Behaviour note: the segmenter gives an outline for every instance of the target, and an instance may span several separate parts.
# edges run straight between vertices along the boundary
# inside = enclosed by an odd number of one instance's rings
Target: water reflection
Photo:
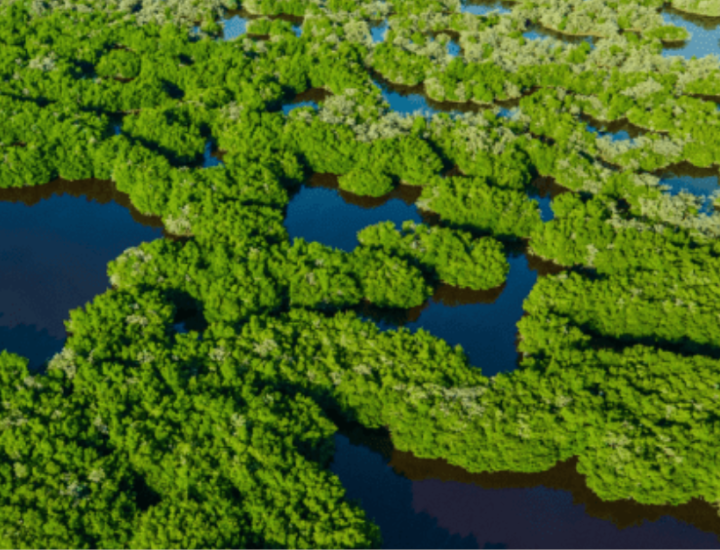
[[[332,187],[337,184],[333,175],[315,175],[309,185],[303,186],[293,198],[287,209],[285,224],[291,238],[302,237],[308,241],[317,241],[327,245],[347,251],[352,251],[357,245],[357,232],[365,227],[383,221],[391,221],[400,226],[404,220],[411,220],[421,224],[422,219],[414,205],[403,201],[400,197],[386,198],[373,207],[372,202],[367,202],[365,207],[361,207],[357,204],[350,204],[344,200],[343,196],[349,196],[349,193],[340,194]],[[374,200],[364,197],[356,197],[357,201]]]
[[[578,473],[575,459],[560,463],[546,472],[531,474],[505,472],[474,474],[441,460],[420,459],[394,448],[387,430],[371,430],[339,421],[340,434],[336,436],[336,453],[331,469],[341,480],[350,498],[359,498],[368,514],[380,527],[386,548],[451,548],[463,547],[510,548],[717,548],[720,534],[720,519],[712,506],[697,499],[679,506],[649,506],[630,501],[605,502],[587,488],[584,476]]]
[[[462,3],[461,10],[464,13],[470,13],[476,15],[485,15],[494,11],[500,14],[511,13],[513,3],[501,0],[467,0]]]
[[[537,279],[537,268],[531,267],[522,251],[511,251],[509,255],[510,271],[506,284],[490,291],[479,292],[457,289],[452,293],[447,287],[440,287],[439,292],[423,305],[407,310],[384,310],[368,304],[360,308],[361,314],[374,320],[384,330],[403,325],[414,331],[421,328],[446,341],[452,346],[460,343],[472,363],[489,376],[516,368],[518,356],[515,345],[517,331],[516,325],[523,313],[522,304]],[[437,219],[422,219],[414,205],[420,189],[402,185],[387,196],[378,199],[354,196],[348,193],[338,193],[336,177],[329,175],[315,175],[308,185],[304,186],[288,206],[285,224],[291,237],[302,237],[309,241],[315,241],[347,251],[353,250],[357,245],[356,233],[365,227],[383,221],[393,221],[398,227],[407,219],[436,223]]]
[[[423,85],[410,86],[391,83],[379,75],[375,75],[373,82],[381,92],[383,97],[388,103],[393,111],[406,115],[418,114],[427,115],[446,113],[453,115],[460,115],[464,113],[477,113],[493,107],[475,103],[471,101],[464,102],[436,101],[426,96]],[[497,117],[511,118],[519,109],[519,98],[503,101],[496,101],[495,106],[499,109]],[[531,90],[524,95],[529,95],[535,90]]]
[[[482,369],[483,374],[490,376],[515,369],[517,365],[518,355],[515,345],[517,330],[516,326],[523,314],[522,304],[537,279],[537,273],[529,268],[527,258],[521,254],[509,256],[510,270],[506,283],[500,288],[486,296],[479,296],[480,301],[473,303],[453,302],[434,296],[420,314],[418,320],[407,324],[406,327],[414,331],[421,328],[446,341],[452,346],[460,344],[467,355],[472,365]],[[379,323],[382,328],[394,328],[383,323]]]
[[[282,108],[283,113],[287,116],[292,110],[302,107],[309,106],[317,111],[319,108],[319,104],[323,102],[332,95],[332,93],[321,88],[310,88],[301,93],[296,95],[293,99],[283,105]]]
[[[691,39],[680,43],[666,44],[661,55],[668,57],[678,55],[689,59],[694,56],[700,58],[710,54],[717,55],[720,44],[720,18],[711,18],[683,13],[670,7],[665,7],[662,14],[665,24],[672,24],[687,29],[691,34]]]
[[[427,513],[416,513],[413,509],[413,482],[396,474],[381,454],[374,452],[367,447],[354,445],[345,435],[335,435],[336,452],[330,468],[340,479],[346,489],[348,498],[359,500],[368,517],[380,526],[383,539],[383,548],[479,548],[474,536],[460,537],[438,526],[438,522]]]
[[[212,142],[208,141],[205,147],[203,157],[203,168],[208,168],[224,164],[219,155]]]
[[[663,171],[656,173],[661,179],[661,184],[668,186],[670,194],[675,195],[683,191],[688,192],[703,199],[704,203],[701,210],[707,214],[712,214],[714,210],[712,199],[714,195],[720,191],[718,179],[719,174],[717,168],[699,168],[694,166],[687,162],[674,165]]]
[[[604,502],[587,488],[584,477],[577,473],[575,460],[559,464],[547,472],[535,474],[507,473],[471,474],[442,460],[417,459],[412,454],[393,450],[390,464],[395,471],[413,480],[413,509],[418,513],[425,512],[437,518],[439,525],[463,537],[473,536],[480,542],[502,543],[504,547],[581,548],[717,548],[720,531],[720,519],[710,505],[697,500],[682,506],[646,506],[632,501]]]
[[[36,369],[49,356],[61,349],[66,335],[63,321],[68,318],[68,311],[86,303],[109,288],[106,270],[107,263],[131,246],[160,237],[162,233],[160,221],[140,214],[134,209],[128,209],[129,199],[117,191],[111,183],[92,180],[73,182],[58,180],[47,185],[29,188],[0,190],[0,348],[28,356],[31,368]]]
[[[589,115],[583,113],[579,115],[580,120],[586,123],[586,129],[591,132],[595,133],[600,137],[610,136],[611,141],[632,140],[649,133],[649,131],[631,123],[626,119],[608,122],[598,120]]]

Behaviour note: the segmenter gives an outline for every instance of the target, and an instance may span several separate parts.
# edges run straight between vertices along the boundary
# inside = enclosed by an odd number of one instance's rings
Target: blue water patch
[[[547,35],[540,34],[537,30],[531,30],[523,33],[523,37],[530,40],[546,39],[549,38]]]
[[[302,29],[301,25],[295,24],[293,24],[292,27],[293,32],[297,38],[302,36]]]
[[[692,17],[683,15],[677,12],[671,12],[666,10],[661,14],[666,24],[673,24],[686,29],[692,34],[690,39],[682,43],[669,45],[665,44],[662,55],[666,57],[671,56],[680,56],[690,59],[695,55],[698,59],[710,54],[720,54],[720,20],[716,20],[715,24],[709,23],[707,19],[702,19],[702,23],[693,21]]]
[[[670,194],[675,195],[683,190],[703,199],[703,206],[701,210],[704,213],[711,214],[714,209],[712,203],[712,195],[720,190],[718,178],[718,174],[704,175],[677,174],[672,172],[666,172],[661,178],[661,184],[668,185]]]
[[[415,206],[409,206],[399,199],[392,199],[374,208],[364,208],[346,203],[336,190],[319,187],[308,187],[304,186],[288,205],[285,225],[291,238],[301,237],[308,241],[317,241],[323,244],[350,252],[358,245],[357,232],[366,227],[382,221],[391,221],[400,226],[404,220],[412,220],[418,223],[423,222]]]
[[[378,24],[371,24],[370,29],[371,35],[374,43],[379,43],[385,40],[386,33],[388,29],[388,24],[387,19]]]
[[[591,132],[595,133],[598,137],[602,137],[609,136],[613,142],[618,141],[626,140],[630,140],[632,138],[626,130],[620,130],[616,132],[606,131],[608,130],[602,130],[590,124],[587,124],[586,129]]]
[[[511,10],[505,7],[501,1],[477,1],[467,0],[461,4],[461,12],[466,13],[470,13],[476,15],[485,15],[491,12],[497,12],[500,14],[506,14],[511,12]]]
[[[247,19],[239,16],[240,15],[234,15],[233,17],[223,20],[222,24],[223,26],[223,38],[225,41],[234,39],[246,33],[247,29]]]
[[[538,202],[542,221],[544,222],[548,222],[554,219],[554,213],[551,207],[552,200],[550,196],[541,197],[537,196],[532,198]]]
[[[302,107],[306,107],[310,106],[316,111],[318,111],[319,107],[316,101],[301,101],[300,102],[287,104],[283,105],[282,108],[283,113],[287,116],[292,110]]]
[[[427,115],[442,112],[434,108],[430,107],[425,96],[421,94],[415,93],[402,94],[391,89],[383,83],[373,80],[374,84],[380,89],[383,97],[388,103],[393,111],[406,115],[415,114],[422,114]]]
[[[537,27],[523,33],[523,37],[529,40],[543,40],[552,38],[566,44],[579,44],[586,41],[593,50],[595,46],[594,38],[589,36],[578,36],[564,35],[558,32],[553,32],[546,30],[541,27]]]
[[[212,155],[213,149],[212,144],[209,140],[206,144],[204,152],[203,168],[207,168],[221,165],[225,164],[221,160]]]
[[[447,46],[447,54],[453,57],[457,57],[461,52],[461,49],[459,45],[454,39],[452,39],[448,41]]]

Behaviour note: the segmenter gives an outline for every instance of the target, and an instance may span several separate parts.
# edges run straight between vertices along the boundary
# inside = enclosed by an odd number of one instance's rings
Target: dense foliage
[[[390,430],[395,446],[421,457],[441,458],[472,471],[541,471],[574,456],[591,489],[604,499],[679,504],[694,498],[720,503],[720,466],[717,458],[720,334],[717,328],[720,216],[703,211],[703,199],[684,193],[670,194],[653,173],[683,160],[697,167],[719,166],[720,114],[708,96],[720,96],[720,69],[715,58],[686,60],[662,55],[663,43],[687,38],[683,29],[663,23],[660,0],[523,0],[508,15],[463,13],[458,0],[327,0],[249,0],[241,6],[251,18],[245,36],[223,41],[221,18],[240,6],[231,0],[17,1],[0,5],[0,188],[22,188],[62,178],[111,180],[143,214],[159,215],[173,239],[161,239],[127,250],[107,267],[112,289],[69,315],[67,344],[41,374],[29,375],[25,358],[0,353],[0,546],[20,547],[366,547],[380,544],[379,532],[328,470],[335,427],[325,414]],[[521,240],[536,255],[569,269],[540,279],[527,299],[519,326],[520,368],[488,378],[464,354],[424,331],[382,330],[352,310],[420,307],[440,284],[483,291],[501,286],[510,270],[506,255]],[[314,173],[334,174],[342,191],[382,200],[403,184],[418,189],[417,205],[434,223],[381,223],[362,229],[351,253],[289,236],[283,221],[293,193]],[[428,98],[465,107],[465,114],[393,113],[376,83],[378,76],[394,84],[421,85]],[[628,121],[643,134],[633,141],[601,137],[587,125],[588,117],[604,122]],[[532,193],[538,175],[566,190],[552,200],[553,220],[544,222]],[[522,34],[539,26],[569,35],[595,36],[594,43],[529,39]],[[283,111],[282,107],[313,87],[328,95],[320,104]],[[711,2],[673,0],[676,9],[716,16]],[[204,169],[201,159],[212,143],[223,153],[220,165]],[[384,19],[389,23],[384,41],[373,41],[369,23]],[[446,51],[450,35],[462,47],[459,56]],[[495,104],[514,100],[513,111]],[[296,35],[289,19],[303,24]]]

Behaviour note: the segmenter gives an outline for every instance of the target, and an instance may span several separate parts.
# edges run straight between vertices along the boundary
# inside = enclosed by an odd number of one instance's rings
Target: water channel
[[[569,463],[542,474],[499,474],[473,475],[439,461],[423,460],[393,449],[388,434],[345,425],[336,437],[337,450],[332,468],[346,486],[349,498],[359,499],[370,517],[380,525],[386,548],[506,548],[511,547],[718,548],[720,519],[711,507],[695,502],[682,507],[655,507],[626,503],[605,503],[593,495]],[[0,348],[30,357],[30,367],[37,370],[47,358],[61,349],[66,335],[63,323],[70,310],[83,305],[109,288],[105,265],[127,248],[163,236],[160,221],[140,215],[111,183],[98,181],[70,182],[58,181],[37,188],[0,191]],[[441,286],[427,304],[398,316],[370,310],[362,313],[386,330],[403,325],[414,331],[422,328],[452,344],[461,344],[472,363],[489,376],[517,368],[516,324],[522,315],[522,303],[538,277],[553,271],[552,267],[518,249],[507,249],[511,270],[505,285],[483,293]],[[419,190],[402,186],[380,199],[361,198],[339,190],[334,176],[316,175],[291,199],[285,223],[292,238],[300,237],[350,251],[357,245],[356,231],[386,219],[399,225],[406,220],[430,223],[438,221],[414,207]],[[479,106],[442,104],[429,100],[420,90],[407,90],[376,81],[392,109],[400,113],[479,110]],[[696,171],[679,165],[663,177],[669,185],[706,195],[718,188],[717,171]],[[552,219],[551,199],[560,191],[548,180],[536,182],[536,196],[545,222]],[[224,24],[224,39],[231,39],[245,33],[246,20],[236,15]],[[467,4],[462,11],[485,13],[491,9],[508,10],[505,2]],[[285,113],[302,105],[317,108],[323,98],[309,95],[283,107]],[[626,129],[590,128],[616,134],[618,140],[634,137]],[[204,166],[218,164],[208,143]],[[386,29],[374,27],[373,37]]]

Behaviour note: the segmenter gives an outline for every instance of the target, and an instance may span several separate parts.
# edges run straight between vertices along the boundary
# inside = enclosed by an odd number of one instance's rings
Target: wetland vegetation
[[[0,200],[32,201],[59,192],[107,197],[129,208],[134,218],[164,229],[165,239],[139,235],[106,265],[110,288],[66,314],[64,347],[38,369],[19,353],[0,351],[0,545],[14,547],[370,547],[383,543],[380,530],[331,469],[338,427],[386,430],[397,469],[409,472],[419,460],[480,484],[499,478],[546,484],[543,472],[572,471],[574,492],[605,518],[616,501],[642,519],[671,515],[692,523],[693,508],[704,530],[719,534],[720,458],[715,450],[720,429],[719,216],[712,208],[720,163],[719,58],[668,55],[672,47],[693,38],[676,17],[719,17],[715,3],[701,0],[526,0],[474,9],[455,0],[195,0],[14,0],[0,5]],[[497,322],[519,353],[468,352],[417,321],[425,307],[494,302],[528,266],[543,275],[519,278],[528,296],[513,295],[513,315]],[[292,202],[314,194],[330,195],[376,213],[348,236],[328,225],[311,236],[298,231]],[[396,106],[411,93],[420,109]],[[308,207],[302,216],[324,215]]]

